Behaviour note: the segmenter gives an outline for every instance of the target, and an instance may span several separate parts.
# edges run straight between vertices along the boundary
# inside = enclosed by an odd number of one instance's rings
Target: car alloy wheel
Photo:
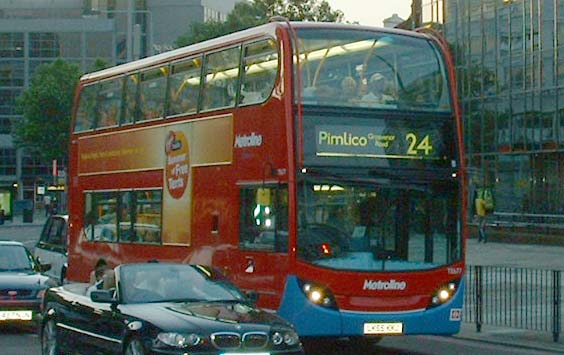
[[[41,338],[42,350],[42,355],[60,355],[58,340],[57,339],[57,332],[56,325],[54,320],[50,320],[44,325]]]
[[[127,345],[124,355],[144,355],[145,353],[143,346],[140,340],[138,339],[132,339]]]

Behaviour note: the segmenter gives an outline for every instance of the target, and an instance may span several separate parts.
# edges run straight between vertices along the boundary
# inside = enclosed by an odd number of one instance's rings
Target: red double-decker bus
[[[461,120],[457,104],[453,65],[442,42],[431,35],[407,31],[338,24],[276,22],[82,76],[77,90],[70,151],[70,230],[68,279],[85,282],[98,259],[105,258],[110,265],[154,259],[206,264],[219,269],[240,288],[259,292],[258,305],[275,311],[294,323],[301,336],[348,337],[363,344],[389,334],[450,334],[458,332],[461,319],[465,234],[465,182]]]

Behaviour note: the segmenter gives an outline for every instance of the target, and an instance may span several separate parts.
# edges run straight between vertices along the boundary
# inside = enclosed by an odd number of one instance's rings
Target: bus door
[[[288,270],[288,194],[287,185],[267,185],[263,184],[258,186],[242,186],[240,190],[239,241],[239,250],[235,262],[232,266],[232,277],[239,287],[245,290],[253,290],[258,292],[259,296],[258,304],[262,307],[273,309],[277,309],[282,295]]]

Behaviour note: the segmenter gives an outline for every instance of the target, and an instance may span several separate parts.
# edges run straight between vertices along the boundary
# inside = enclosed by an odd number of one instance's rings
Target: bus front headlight
[[[431,297],[431,302],[429,308],[435,307],[445,303],[452,299],[452,298],[458,290],[459,280],[454,280],[442,285],[437,289],[433,293]]]
[[[335,299],[333,294],[330,289],[315,282],[307,281],[300,280],[301,290],[311,303],[328,308],[336,309],[337,307]]]

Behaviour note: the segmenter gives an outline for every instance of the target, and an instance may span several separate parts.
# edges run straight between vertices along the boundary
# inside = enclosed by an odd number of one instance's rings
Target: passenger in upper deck
[[[341,95],[342,101],[347,104],[351,104],[357,102],[358,102],[358,88],[356,80],[351,76],[346,76],[341,82]]]
[[[389,90],[391,86],[389,80],[383,75],[379,73],[374,73],[369,79],[368,83],[367,94],[363,95],[360,101],[360,106],[375,107],[387,107],[395,104],[396,98],[390,94]]]

